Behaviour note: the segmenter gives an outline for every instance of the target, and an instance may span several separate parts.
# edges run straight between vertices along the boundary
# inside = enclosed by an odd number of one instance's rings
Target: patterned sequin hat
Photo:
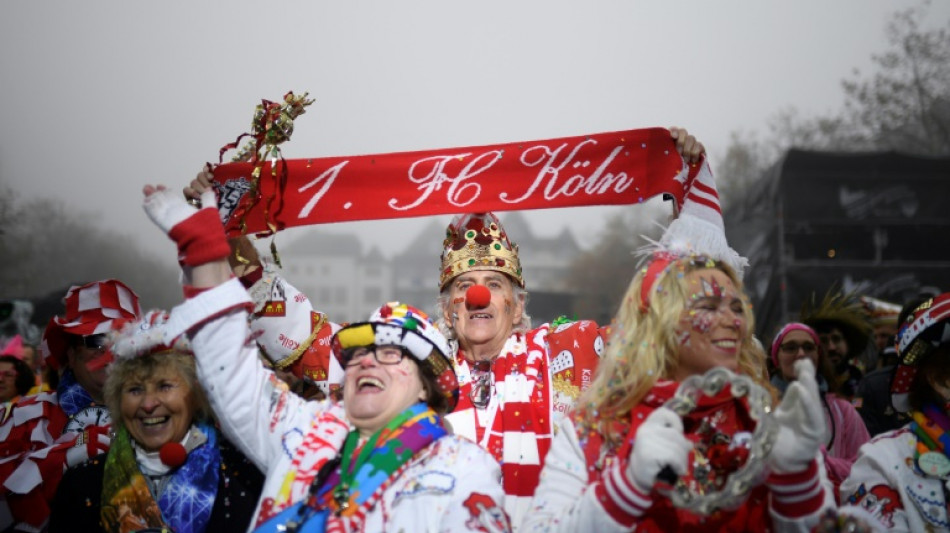
[[[397,345],[406,349],[420,365],[428,367],[436,378],[438,388],[448,401],[448,411],[454,409],[458,399],[459,387],[456,375],[448,355],[449,351],[447,340],[424,312],[411,306],[397,302],[389,302],[373,312],[367,321],[350,324],[340,329],[333,338],[333,350],[336,357],[341,360],[342,351],[349,348],[373,345]]]
[[[491,212],[457,215],[447,228],[441,259],[440,291],[452,280],[463,273],[476,270],[489,270],[501,272],[510,276],[523,289],[525,285],[518,255],[518,246],[510,241],[504,229],[495,215]]]
[[[950,293],[945,293],[926,301],[916,308],[900,326],[897,336],[897,348],[899,363],[891,386],[892,404],[900,413],[909,411],[908,395],[920,359],[935,348],[950,341]]]

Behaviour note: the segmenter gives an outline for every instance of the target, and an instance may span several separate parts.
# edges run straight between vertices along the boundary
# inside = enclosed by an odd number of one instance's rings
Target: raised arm
[[[250,297],[238,281],[232,277],[227,258],[230,251],[217,211],[213,191],[209,188],[202,193],[202,205],[200,209],[186,202],[183,197],[162,187],[146,186],[144,206],[149,216],[178,246],[178,257],[184,273],[186,302],[173,309],[168,325],[169,336],[189,335],[196,358],[199,376],[226,435],[259,467],[266,470],[272,461],[283,456],[283,437],[291,428],[309,424],[317,413],[331,410],[328,404],[309,404],[288,391],[286,386],[260,363],[256,344],[251,338],[247,319],[251,304]],[[341,431],[347,427],[340,421]]]

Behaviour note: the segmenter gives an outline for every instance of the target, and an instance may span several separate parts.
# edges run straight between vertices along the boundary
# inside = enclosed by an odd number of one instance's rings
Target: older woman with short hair
[[[113,350],[118,357],[110,367],[103,391],[104,399],[112,415],[115,436],[110,451],[68,470],[58,488],[50,522],[50,531],[90,531],[123,532],[154,528],[169,528],[175,532],[239,531],[247,528],[263,481],[261,473],[224,439],[215,428],[209,403],[197,380],[194,358],[184,341],[168,347],[161,342],[165,319],[164,312],[150,312],[143,320],[130,323],[116,336]]]

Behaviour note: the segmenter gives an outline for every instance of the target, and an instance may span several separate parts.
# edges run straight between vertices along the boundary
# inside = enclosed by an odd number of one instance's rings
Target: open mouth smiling
[[[356,379],[357,390],[361,392],[365,391],[372,392],[385,390],[385,387],[381,380],[372,376],[363,376]]]
[[[161,416],[159,417],[155,417],[141,418],[140,421],[143,426],[147,427],[151,427],[163,424],[167,422],[171,418],[168,416]]]
[[[712,344],[718,348],[725,350],[734,350],[737,346],[738,342],[734,339],[720,339],[712,341]]]

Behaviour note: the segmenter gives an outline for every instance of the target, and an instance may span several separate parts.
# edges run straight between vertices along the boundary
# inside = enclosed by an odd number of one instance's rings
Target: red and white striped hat
[[[48,324],[44,333],[40,349],[46,363],[56,369],[66,367],[67,335],[77,335],[84,336],[107,333],[122,326],[125,322],[138,318],[142,314],[138,295],[122,282],[112,279],[108,279],[70,288],[64,297],[65,315],[53,317]]]
[[[726,237],[717,188],[708,161],[704,158],[696,175],[692,179],[687,178],[689,167],[685,162],[680,174],[687,191],[677,217],[665,230],[659,241],[655,241],[639,250],[639,254],[647,257],[640,297],[640,308],[643,313],[648,307],[656,282],[670,265],[682,258],[693,256],[727,263],[741,280],[749,261],[729,246]]]

